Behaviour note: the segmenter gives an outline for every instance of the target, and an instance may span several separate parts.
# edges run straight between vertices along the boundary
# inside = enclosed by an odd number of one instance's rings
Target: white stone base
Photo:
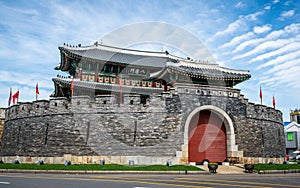
[[[40,160],[43,160],[45,164],[64,164],[65,160],[70,160],[72,164],[100,164],[100,160],[104,158],[105,164],[129,164],[129,161],[134,161],[135,166],[136,165],[142,165],[163,164],[167,164],[168,161],[172,162],[172,164],[179,164],[180,158],[174,157],[173,158],[166,156],[167,157],[162,157],[140,156],[75,156],[67,154],[62,157],[32,157],[8,156],[0,157],[3,161],[5,163],[11,163],[15,160],[19,160],[20,163],[35,163]]]

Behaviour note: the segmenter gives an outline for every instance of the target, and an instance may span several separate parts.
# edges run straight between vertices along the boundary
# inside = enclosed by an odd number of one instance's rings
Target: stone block
[[[88,164],[92,164],[93,162],[93,157],[91,156],[87,156],[87,162]]]
[[[72,161],[72,155],[70,154],[64,154],[63,157],[65,162],[67,160]]]
[[[64,157],[53,157],[53,163],[56,164],[64,164],[65,160],[64,161]]]
[[[92,163],[95,164],[99,164],[101,159],[103,159],[99,157],[101,156],[91,156],[92,158]]]
[[[82,156],[78,156],[77,159],[78,164],[83,164],[83,157]]]
[[[74,164],[79,164],[78,161],[78,156],[73,156],[72,154],[71,159],[71,163]]]
[[[82,156],[82,164],[88,164],[88,157],[86,156]]]
[[[120,164],[126,164],[126,156],[120,156]]]

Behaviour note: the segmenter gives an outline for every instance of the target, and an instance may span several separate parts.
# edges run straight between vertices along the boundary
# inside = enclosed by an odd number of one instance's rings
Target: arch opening
[[[196,108],[188,115],[185,125],[184,140],[184,144],[186,147],[186,151],[188,162],[201,162],[207,159],[210,161],[221,162],[231,157],[238,157],[239,154],[237,145],[235,143],[235,137],[233,124],[231,119],[226,112],[219,108],[211,105],[207,105]]]
[[[216,114],[208,110],[203,110],[194,115],[189,126],[188,134],[189,140],[188,145],[188,149],[189,153],[188,154],[189,162],[200,162],[205,160],[217,162],[222,162],[226,159],[227,155],[226,144],[226,131],[224,123]]]

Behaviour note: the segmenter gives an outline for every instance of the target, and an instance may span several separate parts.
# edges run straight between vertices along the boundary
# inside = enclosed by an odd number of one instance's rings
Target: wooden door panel
[[[193,124],[189,129],[189,143],[188,147],[189,149],[189,162],[200,162],[204,160],[204,159],[208,159],[209,161],[222,162],[226,159],[226,135],[225,126],[221,119],[216,115],[207,111],[203,111],[198,115],[192,118]],[[198,119],[198,123],[196,123],[197,121]]]

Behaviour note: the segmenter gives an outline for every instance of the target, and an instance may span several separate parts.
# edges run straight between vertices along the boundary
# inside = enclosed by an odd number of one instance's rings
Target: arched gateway
[[[185,126],[185,144],[187,144],[188,152],[188,162],[200,162],[207,159],[210,161],[218,162],[222,162],[229,156],[232,151],[237,151],[237,147],[235,144],[235,138],[233,124],[229,116],[221,109],[217,107],[210,105],[206,105],[197,108],[190,113],[187,119]]]

